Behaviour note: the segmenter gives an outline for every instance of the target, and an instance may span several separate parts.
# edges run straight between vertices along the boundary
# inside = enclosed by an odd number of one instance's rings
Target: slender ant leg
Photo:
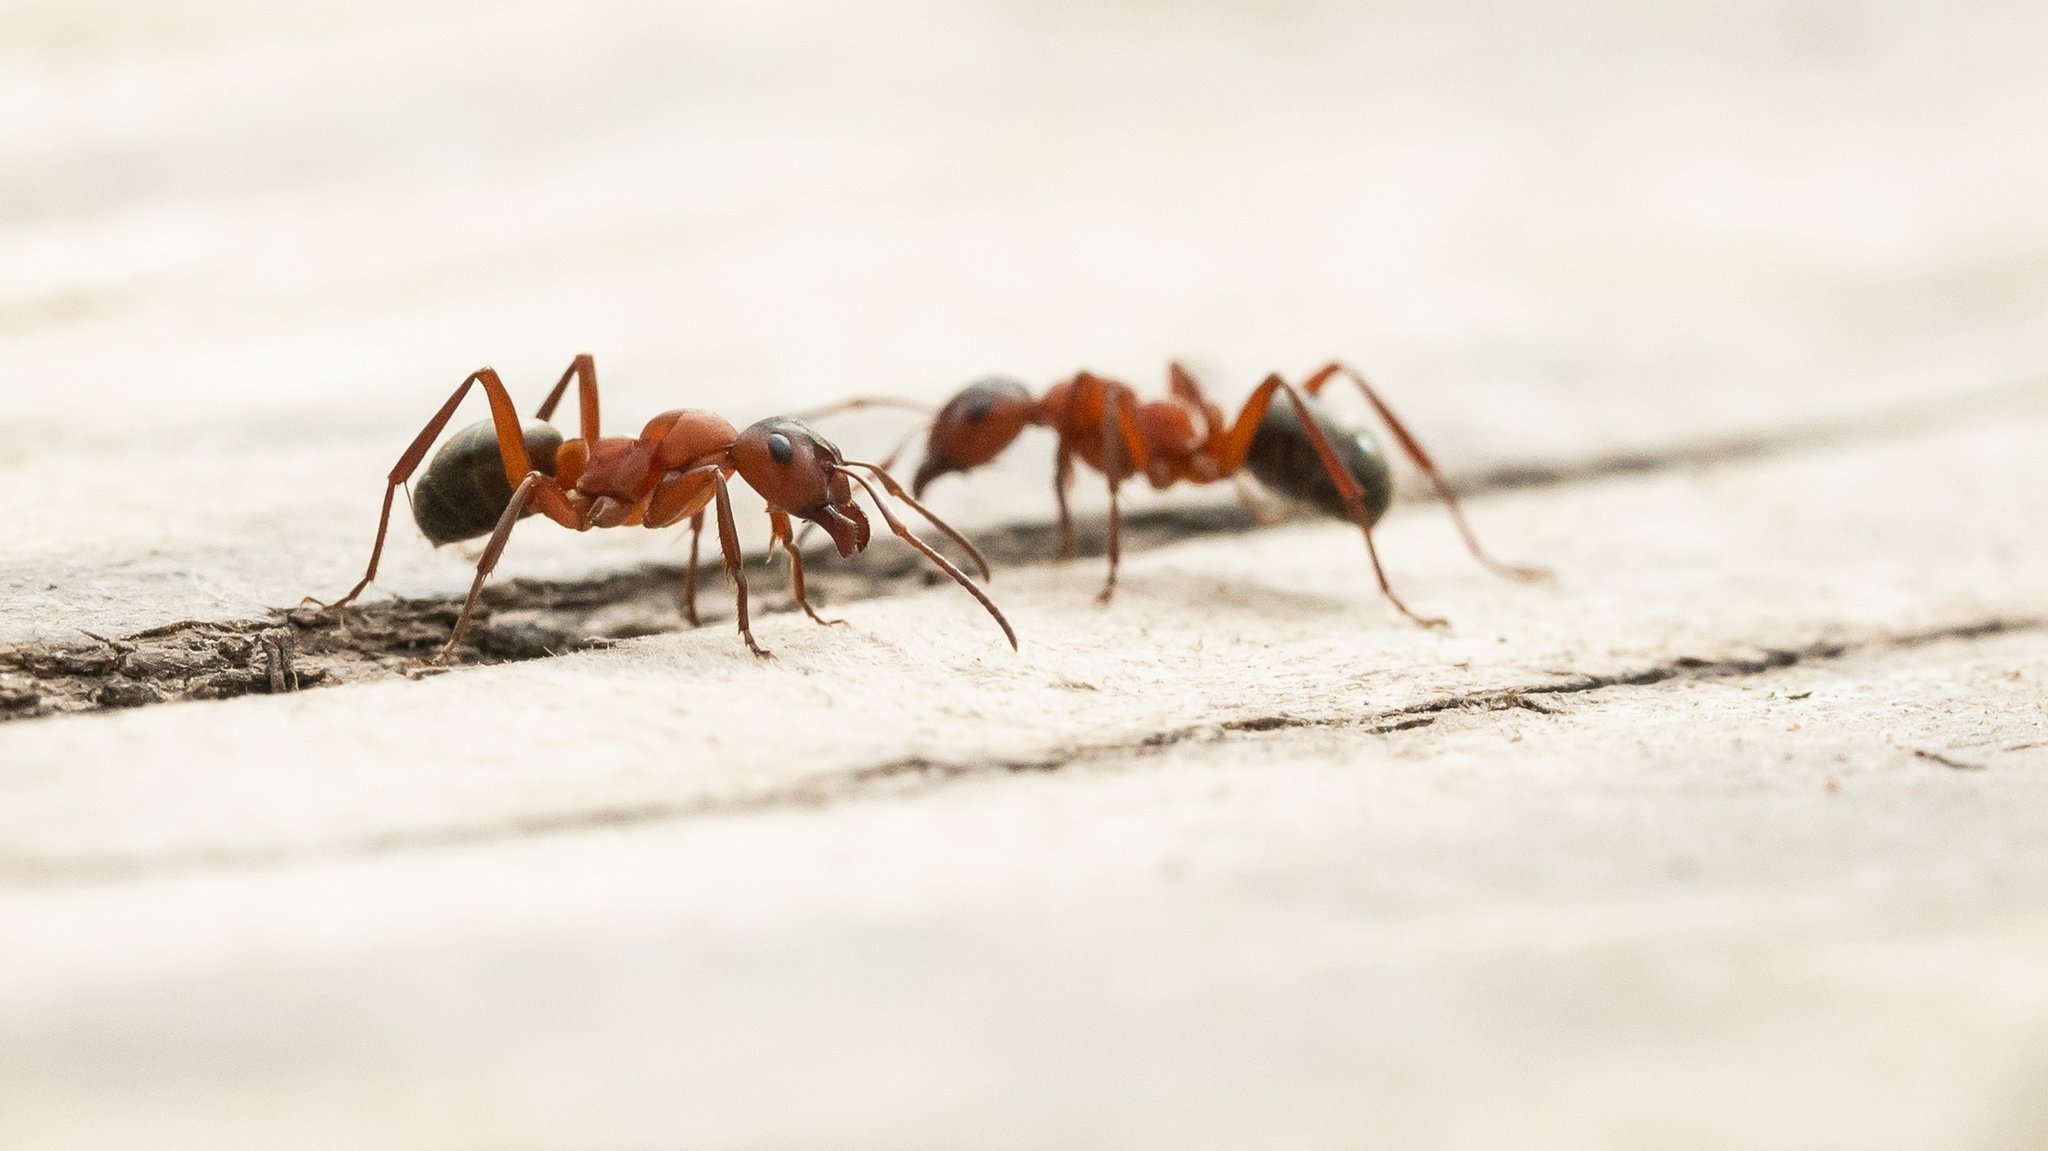
[[[898,397],[884,396],[865,396],[851,398],[817,408],[808,409],[795,413],[790,417],[807,423],[847,412],[882,408],[915,412],[928,418],[913,425],[894,445],[883,459],[881,466],[886,469],[893,468],[902,454],[916,438],[927,430],[934,410],[928,403]],[[801,531],[807,533],[814,525],[807,524]]]
[[[934,412],[930,404],[905,398],[886,396],[861,396],[846,399],[815,408],[792,413],[791,418],[806,422],[826,418],[846,412],[882,408],[911,411],[928,416]]]
[[[469,594],[447,641],[431,662],[442,663],[454,649],[469,628],[486,582],[500,558],[512,531],[528,504],[535,504],[550,518],[578,530],[587,530],[589,525],[582,520],[552,476],[531,470],[518,486],[494,530],[479,561]]]
[[[1060,542],[1059,559],[1072,559],[1075,553],[1073,524],[1069,503],[1069,492],[1073,484],[1074,474],[1071,450],[1063,436],[1056,451],[1054,486],[1058,516]]]
[[[1187,410],[1201,418],[1201,434],[1213,462],[1221,441],[1228,431],[1219,408],[1208,399],[1191,373],[1177,360],[1169,363],[1170,392]],[[1279,521],[1280,516],[1261,496],[1249,478],[1240,472],[1234,477],[1236,494],[1243,509],[1260,525],[1269,526]]]
[[[1119,494],[1120,481],[1112,472],[1108,481],[1108,496],[1109,504],[1106,547],[1108,563],[1108,571],[1103,585],[1095,597],[1098,604],[1106,605],[1111,601],[1116,587],[1120,566],[1120,552],[1121,520]],[[1105,424],[1106,436],[1110,426]]]
[[[1222,474],[1235,474],[1240,470],[1255,433],[1276,393],[1283,393],[1296,412],[1304,432],[1332,480],[1351,517],[1364,534],[1369,558],[1382,592],[1398,611],[1422,627],[1433,628],[1449,626],[1445,619],[1421,616],[1408,607],[1393,589],[1380,562],[1372,536],[1374,525],[1362,502],[1362,490],[1337,457],[1301,394],[1275,374],[1268,376],[1247,401],[1234,424],[1217,448],[1217,462]]]
[[[488,400],[509,484],[517,489],[532,470],[519,422],[509,394],[495,371],[487,366],[472,373],[459,385],[411,443],[389,473],[372,550],[364,575],[343,597],[321,607],[328,611],[335,611],[356,600],[376,576],[386,538],[396,491],[410,479],[473,385],[481,385]],[[565,526],[574,526],[573,517]]]
[[[794,540],[790,518],[784,511],[770,508],[769,513],[773,540],[780,543],[789,560],[794,595],[797,603],[812,620],[822,625],[833,626],[851,626],[843,619],[825,619],[816,612],[807,598],[802,555]]]
[[[1148,470],[1148,456],[1131,407],[1124,402],[1125,386],[1083,373],[1084,378],[1101,387],[1103,395],[1103,467],[1108,480],[1109,506],[1107,549],[1109,568],[1105,583],[1096,598],[1099,604],[1108,604],[1113,597],[1120,568],[1121,523],[1119,490],[1125,463],[1134,475]]]
[[[1339,373],[1353,382],[1389,429],[1406,456],[1428,479],[1449,513],[1472,555],[1485,567],[1504,577],[1521,581],[1533,581],[1551,578],[1552,573],[1540,567],[1510,564],[1495,560],[1484,551],[1465,517],[1455,494],[1431,457],[1377,392],[1362,375],[1340,362],[1330,362],[1304,381],[1302,391],[1315,396]]]
[[[576,356],[536,411],[535,419],[551,421],[553,413],[572,378],[578,380],[579,390],[580,433],[584,440],[594,442],[599,436],[599,417],[598,396],[593,357],[587,352]]]
[[[722,469],[716,465],[707,465],[705,469],[714,476],[716,516],[724,569],[735,588],[737,627],[748,647],[759,659],[773,658],[773,652],[760,647],[751,631],[748,607],[748,591],[728,487]]]
[[[701,510],[692,517],[690,524],[691,538],[689,557],[682,600],[682,611],[693,628],[701,625],[695,604],[698,578],[699,550],[704,520]]]
[[[397,489],[410,479],[473,385],[481,385],[486,395],[509,486],[516,490],[533,470],[518,418],[508,392],[495,370],[486,366],[467,376],[419,433],[387,476],[387,487],[380,510],[378,527],[364,576],[342,598],[320,607],[333,612],[353,602],[374,581],[388,534],[390,516]],[[594,440],[598,435],[598,394],[592,357],[586,353],[577,356],[541,405],[536,418],[547,420],[561,399],[571,378],[579,380],[579,407],[585,439]],[[540,500],[541,510],[565,526],[587,531],[587,525],[579,525],[572,510],[565,516],[549,508],[568,509],[567,500]]]
[[[751,630],[748,606],[749,592],[743,569],[743,564],[723,463],[710,463],[681,472],[681,478],[696,475],[707,475],[713,479],[716,522],[724,572],[735,588],[737,627],[750,650],[759,658],[773,658],[772,652],[759,646]],[[690,562],[685,574],[683,609],[686,617],[694,627],[700,624],[695,608],[699,542],[705,514],[700,510],[691,519],[692,541]]]
[[[1205,395],[1191,373],[1179,361],[1169,363],[1170,387],[1171,393],[1186,408],[1200,416],[1204,441],[1213,448],[1228,431],[1221,409]]]

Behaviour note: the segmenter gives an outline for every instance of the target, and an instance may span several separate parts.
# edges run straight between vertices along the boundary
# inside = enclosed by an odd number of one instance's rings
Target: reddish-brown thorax
[[[1181,482],[1204,484],[1227,478],[1219,467],[1214,450],[1222,423],[1221,414],[1210,405],[1194,406],[1179,399],[1143,402],[1135,391],[1122,384],[1085,374],[1074,380],[1052,386],[1038,405],[1038,422],[1060,434],[1063,443],[1092,468],[1121,482],[1137,474],[1132,452],[1123,444],[1120,432],[1104,436],[1111,394],[1115,395],[1119,405],[1130,412],[1143,449],[1146,479],[1156,488],[1164,489]]]
[[[639,438],[611,437],[566,440],[557,453],[555,475],[572,505],[588,514],[592,527],[614,527],[643,523],[650,527],[668,526],[701,512],[713,496],[714,482],[708,473],[686,474],[710,464],[719,464],[726,475],[735,468],[730,453],[737,434],[729,422],[714,413],[692,410],[662,412],[648,422]]]

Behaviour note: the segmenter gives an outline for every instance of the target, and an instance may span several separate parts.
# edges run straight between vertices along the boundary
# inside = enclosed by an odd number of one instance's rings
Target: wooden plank
[[[901,1147],[1478,1145],[1871,1148],[2037,1144],[2048,1043],[2044,706],[2048,648],[2038,632],[1877,651],[1754,674],[1527,698],[1545,708],[1442,712],[1431,725],[1364,739],[1351,727],[1204,735],[1159,748],[1118,750],[1054,772],[999,773],[721,818],[680,819],[300,865],[0,895],[9,935],[0,987],[0,1132],[11,1146],[471,1146],[480,1144]]]
[[[2038,421],[1726,470],[1485,500],[1474,511],[1503,554],[1540,557],[1561,570],[1557,587],[1507,584],[1460,555],[1442,519],[1415,512],[1388,523],[1382,549],[1421,605],[1461,621],[1448,635],[1405,624],[1372,591],[1357,534],[1334,522],[1177,546],[1133,557],[1119,602],[1106,612],[1088,602],[1101,570],[1092,564],[1010,572],[995,585],[1026,643],[1012,655],[991,622],[956,588],[850,607],[851,632],[783,615],[760,629],[780,660],[758,664],[725,628],[625,643],[609,651],[446,675],[58,723],[15,723],[0,729],[0,854],[18,878],[169,862],[353,851],[783,802],[903,765],[1055,762],[1075,748],[1136,745],[1199,725],[1310,720],[1371,724],[1426,702],[1784,651],[1797,653],[1956,629],[2039,624],[2048,547],[2031,528],[2048,516]]]
[[[1394,577],[1450,634],[1402,625],[1369,588],[1355,532],[1323,522],[1142,549],[1113,609],[1090,603],[1100,565],[1005,564],[994,588],[1026,639],[1017,655],[953,588],[848,603],[849,631],[766,618],[778,663],[756,665],[724,625],[552,660],[270,697],[0,725],[0,1135],[5,1147],[910,1146],[1921,1147],[2048,1142],[2044,778],[2048,236],[2042,6],[1719,4],[1140,6],[769,5],[16,0],[0,5],[0,480],[0,642],[249,616],[343,588],[360,568],[383,472],[449,386],[491,360],[529,397],[577,350],[597,352],[613,428],[681,404],[748,419],[862,391],[937,397],[991,370],[1045,382],[1085,365],[1156,387],[1165,356],[1188,356],[1224,397],[1339,354],[1368,368],[1459,476],[1532,464],[1548,486],[1474,501],[1474,519],[1499,552],[1556,564],[1556,587],[1502,585],[1470,564],[1436,512],[1400,507],[1380,537]],[[674,538],[521,530],[504,573],[571,580],[679,556]],[[970,527],[1025,531],[1049,515],[1045,442],[934,501]],[[468,567],[400,530],[381,591],[447,595]],[[893,438],[882,421],[847,426],[848,446]]]

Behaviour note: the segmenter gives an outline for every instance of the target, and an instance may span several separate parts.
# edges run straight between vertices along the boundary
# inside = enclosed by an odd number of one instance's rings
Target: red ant
[[[1207,484],[1238,476],[1245,467],[1265,486],[1359,525],[1381,590],[1400,612],[1423,627],[1445,627],[1446,621],[1417,615],[1393,592],[1377,555],[1371,531],[1391,504],[1393,489],[1388,463],[1369,431],[1338,425],[1313,398],[1339,375],[1355,383],[1408,457],[1430,480],[1474,556],[1491,570],[1518,581],[1545,578],[1541,569],[1499,563],[1484,553],[1435,462],[1363,376],[1341,363],[1332,361],[1295,389],[1276,374],[1267,376],[1229,424],[1180,363],[1170,364],[1171,399],[1145,402],[1126,384],[1084,371],[1034,399],[1022,383],[994,377],[971,384],[941,408],[930,426],[923,460],[910,489],[917,496],[939,475],[970,470],[989,462],[1031,424],[1057,432],[1055,483],[1063,558],[1073,554],[1073,530],[1067,499],[1076,457],[1107,477],[1110,500],[1107,578],[1097,600],[1107,603],[1115,588],[1120,560],[1119,486],[1141,472],[1156,489],[1182,483]],[[902,404],[894,399],[853,400],[834,409]]]
[[[846,459],[831,442],[794,417],[767,418],[738,433],[726,419],[705,410],[673,410],[653,417],[637,438],[600,435],[597,385],[592,357],[577,355],[531,421],[521,422],[497,373],[487,366],[469,375],[414,440],[390,472],[371,556],[363,578],[327,610],[338,610],[356,599],[375,577],[397,489],[411,477],[474,383],[483,386],[492,418],[455,434],[437,453],[410,498],[417,524],[434,545],[490,534],[466,602],[435,662],[444,660],[464,635],[515,522],[536,511],[575,531],[636,525],[660,529],[690,519],[693,543],[682,608],[693,625],[698,544],[706,508],[714,502],[724,570],[735,586],[738,631],[757,657],[770,658],[750,632],[747,589],[726,477],[736,473],[767,501],[773,541],[788,555],[796,602],[818,624],[844,623],[820,617],[807,600],[801,553],[793,544],[792,515],[826,529],[842,558],[866,549],[870,530],[866,516],[853,501],[852,484],[863,488],[894,534],[918,550],[980,601],[1016,649],[1015,631],[983,589],[901,523],[870,482],[869,476],[968,552],[987,580],[987,563],[965,538],[933,515],[880,466]],[[547,422],[573,378],[578,384],[581,437],[567,440]]]

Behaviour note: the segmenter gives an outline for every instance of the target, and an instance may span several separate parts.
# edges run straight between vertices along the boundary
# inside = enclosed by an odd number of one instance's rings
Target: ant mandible
[[[756,657],[771,658],[750,632],[748,593],[726,479],[735,473],[767,501],[773,542],[788,555],[796,602],[820,625],[844,622],[821,618],[807,600],[801,553],[793,544],[791,516],[826,529],[842,558],[866,549],[869,521],[853,500],[852,484],[863,488],[893,533],[927,557],[982,603],[1016,649],[1016,636],[1004,615],[977,584],[902,524],[870,482],[870,477],[966,550],[987,580],[987,563],[966,539],[932,514],[879,465],[845,459],[836,446],[795,417],[769,418],[736,433],[729,421],[706,410],[673,410],[653,417],[637,438],[601,435],[594,361],[587,353],[576,357],[530,421],[521,421],[497,372],[486,366],[466,377],[390,471],[370,560],[361,581],[326,610],[338,610],[356,599],[376,576],[397,489],[409,480],[472,386],[482,385],[492,418],[453,435],[436,455],[410,497],[417,524],[434,545],[488,535],[465,606],[434,662],[444,661],[463,636],[516,521],[535,512],[576,531],[633,525],[662,529],[689,518],[693,535],[682,608],[694,625],[697,549],[707,505],[714,504],[724,570],[735,586],[738,631]],[[573,378],[578,384],[581,436],[567,440],[547,422]]]
[[[1482,550],[1453,492],[1430,456],[1364,377],[1339,361],[1315,371],[1297,390],[1275,373],[1266,377],[1229,424],[1179,362],[1169,366],[1171,399],[1145,402],[1126,384],[1084,370],[1034,399],[1024,384],[991,378],[970,385],[940,409],[930,426],[923,460],[910,489],[917,496],[938,476],[982,466],[1006,448],[1029,425],[1048,427],[1057,434],[1055,481],[1063,557],[1073,554],[1072,523],[1067,501],[1075,457],[1106,476],[1110,500],[1107,578],[1097,598],[1106,603],[1114,593],[1120,561],[1119,486],[1140,473],[1157,489],[1180,483],[1207,484],[1238,476],[1245,467],[1267,487],[1358,524],[1381,591],[1404,616],[1425,627],[1444,627],[1447,621],[1418,615],[1394,592],[1379,561],[1372,530],[1390,505],[1393,491],[1388,462],[1367,430],[1338,425],[1313,398],[1340,375],[1356,384],[1406,455],[1434,486],[1472,554],[1489,569],[1517,581],[1546,578],[1543,569],[1499,563]],[[865,399],[851,406],[897,402]]]

